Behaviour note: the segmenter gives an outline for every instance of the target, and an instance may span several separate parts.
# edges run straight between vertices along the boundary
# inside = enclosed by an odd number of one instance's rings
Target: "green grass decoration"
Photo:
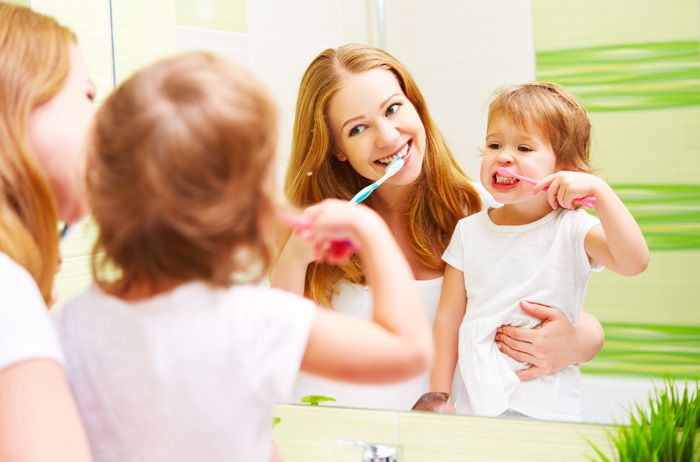
[[[588,457],[593,461],[608,462],[696,462],[700,460],[700,386],[696,377],[694,390],[690,390],[687,380],[681,394],[675,386],[675,379],[665,374],[664,379],[664,388],[660,390],[655,387],[648,399],[648,409],[640,403],[633,406],[630,411],[630,424],[616,427],[610,434],[617,455],[612,460],[603,454],[601,450],[589,441],[599,458]]]

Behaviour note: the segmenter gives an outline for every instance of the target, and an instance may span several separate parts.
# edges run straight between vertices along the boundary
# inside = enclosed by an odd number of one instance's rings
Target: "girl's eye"
[[[387,108],[386,113],[387,117],[389,115],[395,114],[399,109],[401,105],[400,103],[396,103],[391,105]]]
[[[488,146],[489,149],[500,149],[501,147],[502,146],[498,143],[492,142],[494,143],[490,143]]]
[[[365,127],[360,125],[359,125],[352,128],[349,133],[349,136],[354,136],[359,134],[364,131]]]
[[[518,149],[519,151],[524,152],[530,152],[533,150],[530,147],[526,146],[519,146]]]

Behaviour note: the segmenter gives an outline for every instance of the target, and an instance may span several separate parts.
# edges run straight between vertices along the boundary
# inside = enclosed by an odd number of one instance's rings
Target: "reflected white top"
[[[322,404],[343,407],[356,407],[395,410],[410,410],[421,395],[429,391],[429,372],[408,381],[397,384],[385,385],[363,385],[351,384],[328,379],[305,373],[300,373],[294,388],[290,403],[299,404],[302,397],[310,395],[320,395],[335,398],[336,402],[328,402]],[[338,293],[331,299],[335,310],[369,320],[372,315],[372,290],[367,286],[341,281],[336,286]],[[431,326],[434,321],[441,292],[443,277],[431,280],[413,281],[418,289],[430,320]]]
[[[393,410],[410,410],[423,393],[429,392],[429,371],[420,376],[402,383],[389,385],[366,385],[350,384],[323,378],[301,372],[296,383],[290,403],[299,404],[302,397],[310,395],[320,395],[335,398],[336,402],[327,402],[322,405]],[[370,320],[372,312],[372,299],[369,287],[342,281],[336,284],[336,293],[331,303],[335,310]],[[427,312],[431,327],[435,318],[441,293],[443,277],[431,280],[413,281],[418,289]],[[472,182],[482,200],[484,208],[500,206],[480,183]],[[461,382],[459,373],[457,369],[453,383],[453,390],[457,390]]]
[[[459,368],[465,383],[455,403],[458,412],[496,417],[509,408],[538,419],[581,420],[581,402],[578,365],[570,365],[555,373],[521,383],[514,371],[530,366],[517,362],[498,350],[494,342],[495,331],[501,324],[532,328],[539,324],[539,320],[524,313],[519,304],[522,299],[558,308],[574,325],[578,322],[590,274],[603,268],[596,261],[590,263],[583,243],[590,229],[600,223],[598,219],[582,210],[564,210],[560,208],[532,223],[519,226],[500,226],[492,223],[486,210],[461,220],[443,257],[446,263],[463,272],[467,298],[466,314],[459,330]]]

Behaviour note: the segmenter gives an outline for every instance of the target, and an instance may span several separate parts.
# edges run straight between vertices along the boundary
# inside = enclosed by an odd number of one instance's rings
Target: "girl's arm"
[[[596,200],[595,211],[603,226],[596,226],[589,231],[584,242],[587,254],[609,269],[619,274],[630,276],[638,274],[645,270],[649,261],[649,251],[641,230],[629,211],[610,187],[600,179],[601,184],[595,193]]]
[[[270,279],[271,287],[282,289],[303,296],[305,287],[305,281],[308,264],[314,260],[312,247],[306,242],[301,239],[295,234],[290,232],[289,227],[280,223],[276,230],[275,239],[276,249],[278,249],[278,258],[271,270]]]
[[[313,228],[301,236],[314,244],[317,256],[332,264],[337,264],[347,260],[351,255],[325,255],[326,242],[348,240],[355,248],[360,249],[365,265],[368,283],[372,290],[374,307],[372,322],[329,310],[319,309],[316,313],[301,366],[303,371],[331,378],[358,383],[388,383],[404,380],[426,371],[432,356],[431,335],[427,316],[417,289],[413,282],[413,275],[405,258],[384,220],[372,210],[362,205],[348,206],[344,201],[328,200],[306,212],[314,222]]]
[[[453,379],[458,357],[458,343],[459,329],[466,311],[467,296],[464,281],[464,274],[447,263],[445,270],[440,301],[433,328],[433,340],[435,348],[435,359],[430,371],[430,392],[443,392],[451,395]],[[446,412],[454,412],[454,408],[450,402]]]
[[[631,214],[622,202],[606,182],[596,176],[579,172],[561,171],[545,178],[533,188],[533,193],[538,193],[544,186],[549,186],[547,193],[548,199],[553,208],[559,205],[570,209],[574,207],[573,198],[591,196],[596,198],[595,211],[603,227],[595,227],[590,230],[584,242],[587,254],[614,272],[624,275],[636,275],[645,270],[649,260],[649,251],[641,231]]]
[[[597,319],[585,311],[581,313],[578,325],[574,326],[559,309],[522,301],[521,308],[527,313],[543,321],[539,329],[533,329],[510,326],[501,326],[496,337],[497,346],[504,353],[518,361],[531,363],[532,367],[516,372],[517,376],[524,381],[553,373],[569,365],[588,361],[594,358],[602,349],[604,341],[604,331]]]
[[[20,461],[31,462],[83,462],[92,461],[89,445],[80,416],[61,366],[56,361],[45,359],[33,359],[16,364],[0,371],[0,442],[0,462]]]

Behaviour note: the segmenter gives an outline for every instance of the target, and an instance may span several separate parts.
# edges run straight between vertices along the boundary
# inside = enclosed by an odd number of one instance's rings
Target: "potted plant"
[[[700,388],[697,377],[694,388],[685,381],[682,393],[675,384],[675,380],[668,375],[664,375],[662,389],[654,388],[650,395],[646,406],[641,403],[634,404],[630,410],[630,424],[617,426],[615,430],[609,432],[615,448],[615,456],[612,460],[618,462],[675,462],[700,461]],[[602,451],[589,441],[599,458],[590,457],[592,461],[613,462]]]

